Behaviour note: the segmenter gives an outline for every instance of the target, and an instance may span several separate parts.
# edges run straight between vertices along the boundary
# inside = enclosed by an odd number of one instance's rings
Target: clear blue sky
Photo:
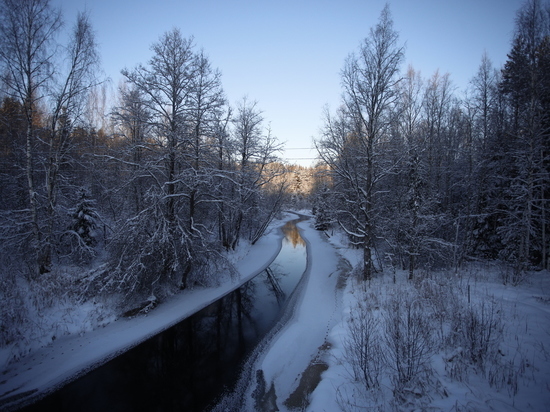
[[[261,0],[52,0],[53,5],[61,7],[68,26],[74,21],[77,11],[88,10],[96,32],[105,73],[112,79],[113,91],[119,85],[121,68],[134,68],[138,63],[147,63],[151,56],[150,46],[166,31],[178,26],[184,36],[194,36],[197,48],[203,48],[215,67],[221,69],[223,86],[230,102],[235,103],[245,95],[257,101],[272,129],[273,134],[289,149],[283,155],[290,163],[311,164],[314,151],[292,149],[311,147],[322,125],[322,107],[327,104],[333,109],[338,106],[341,91],[339,74],[347,54],[354,52],[376,22],[386,0],[339,0],[335,1]],[[504,64],[510,45],[516,11],[522,6],[524,0],[389,0],[395,28],[400,33],[400,41],[406,44],[406,56],[403,71],[410,64],[428,78],[438,69],[443,73],[448,72],[459,93],[464,90],[477,70],[484,50],[498,69]]]

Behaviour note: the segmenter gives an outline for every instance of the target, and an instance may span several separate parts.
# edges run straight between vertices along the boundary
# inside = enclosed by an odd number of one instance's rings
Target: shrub
[[[386,364],[393,372],[392,380],[394,385],[394,391],[399,391],[408,386],[413,387],[417,386],[431,371],[430,361],[435,347],[430,316],[428,315],[423,301],[415,294],[400,289],[399,296],[395,295],[390,298],[386,311],[384,336],[383,340],[387,348],[385,355]]]
[[[380,344],[380,322],[373,310],[364,300],[360,300],[357,305],[352,311],[348,320],[348,336],[344,344],[346,359],[352,367],[353,375],[354,379],[362,383],[367,390],[378,387],[380,383],[380,375],[382,367],[382,354]]]
[[[473,364],[477,365],[483,370],[487,361],[498,353],[499,346],[503,338],[503,325],[500,313],[498,309],[495,301],[492,299],[488,301],[482,301],[479,305],[472,304],[465,308],[464,313],[461,319],[461,327],[460,329],[467,355]]]

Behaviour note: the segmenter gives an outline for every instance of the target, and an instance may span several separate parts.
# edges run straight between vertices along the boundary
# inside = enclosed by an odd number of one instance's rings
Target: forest
[[[167,31],[152,47],[154,57],[142,65],[122,72],[124,79],[108,119],[98,118],[97,106],[103,104],[102,85],[105,80],[98,77],[98,51],[89,17],[81,13],[72,28],[68,44],[61,47],[54,40],[63,16],[44,0],[2,2],[2,74],[1,138],[2,293],[5,317],[24,316],[17,308],[22,302],[21,293],[55,296],[68,291],[86,298],[119,292],[128,302],[154,294],[160,298],[191,285],[216,284],[215,273],[224,263],[222,251],[234,249],[242,237],[254,243],[280,208],[285,186],[283,180],[273,180],[282,174],[282,165],[274,161],[279,145],[266,127],[257,102],[245,98],[233,108],[229,106],[223,92],[220,75],[203,52],[196,49],[192,38],[185,38],[178,29]],[[8,333],[3,338],[4,343],[16,338]]]
[[[403,73],[404,48],[393,25],[389,8],[385,8],[378,22],[356,52],[348,57],[341,72],[343,103],[333,114],[327,110],[322,135],[316,143],[325,173],[321,174],[312,199],[318,227],[324,229],[336,222],[348,234],[354,245],[364,250],[363,277],[368,280],[387,265],[407,269],[412,280],[416,271],[439,267],[460,267],[465,260],[497,260],[510,266],[510,282],[518,284],[530,269],[548,269],[549,246],[547,213],[550,177],[549,136],[550,116],[550,8],[538,1],[529,1],[519,11],[510,52],[503,69],[494,68],[488,56],[484,55],[464,97],[458,96],[448,73],[436,73],[425,79],[411,66]]]
[[[530,0],[518,11],[513,40],[504,68],[494,67],[487,55],[482,56],[468,89],[458,94],[449,74],[437,72],[426,78],[412,67],[402,68],[406,51],[392,20],[388,5],[357,50],[344,61],[341,73],[342,103],[335,111],[326,110],[321,134],[316,140],[319,162],[305,171],[280,159],[281,145],[269,129],[259,102],[246,96],[233,106],[224,95],[221,74],[191,36],[186,38],[178,28],[170,30],[151,43],[151,60],[125,70],[114,101],[107,101],[92,24],[87,13],[80,13],[62,45],[58,41],[64,16],[46,0],[2,0],[0,7],[0,301],[0,347],[27,340],[38,314],[55,305],[75,306],[103,302],[122,314],[152,296],[160,301],[184,289],[213,286],[227,280],[220,273],[232,272],[225,256],[244,242],[254,244],[283,209],[312,208],[317,230],[344,230],[354,248],[362,249],[361,275],[366,281],[398,268],[406,270],[411,281],[420,272],[444,267],[456,270],[467,262],[491,260],[503,265],[503,283],[520,284],[532,270],[549,269],[550,137],[550,4]]]

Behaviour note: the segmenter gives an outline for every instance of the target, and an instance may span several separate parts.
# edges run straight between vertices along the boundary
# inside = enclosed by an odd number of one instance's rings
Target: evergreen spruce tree
[[[73,222],[71,229],[76,232],[86,246],[93,247],[97,242],[95,235],[96,223],[99,216],[95,208],[94,202],[88,195],[85,189],[80,189],[79,202],[74,213],[72,215]]]
[[[508,144],[507,151],[502,155],[507,167],[501,177],[505,184],[503,208],[504,213],[499,232],[504,247],[501,253],[502,258],[514,264],[516,274],[521,275],[529,265],[546,267],[548,259],[548,220],[546,211],[549,189],[548,180],[548,139],[550,135],[547,92],[548,88],[548,76],[545,70],[548,66],[550,50],[547,46],[550,30],[550,20],[541,3],[536,0],[530,0],[518,12],[516,32],[512,49],[502,72],[501,93],[505,96],[509,109],[511,120],[503,137]]]
[[[328,229],[330,224],[331,217],[330,216],[330,207],[328,203],[330,194],[328,188],[324,185],[314,197],[313,202],[313,211],[315,218],[315,229],[318,230],[324,231]]]

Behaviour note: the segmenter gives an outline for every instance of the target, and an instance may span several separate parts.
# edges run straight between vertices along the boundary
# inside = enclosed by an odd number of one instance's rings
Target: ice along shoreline
[[[145,341],[155,335],[167,329],[204,308],[210,304],[230,293],[260,273],[274,261],[281,248],[283,236],[280,227],[289,221],[296,219],[296,213],[287,213],[284,218],[273,223],[268,231],[255,245],[251,246],[246,255],[234,265],[240,274],[239,279],[216,288],[200,289],[183,292],[164,302],[146,316],[141,316],[130,319],[121,318],[103,327],[78,336],[71,335],[60,338],[47,347],[40,348],[20,360],[9,365],[1,372],[0,389],[0,409],[15,410],[32,403]]]

